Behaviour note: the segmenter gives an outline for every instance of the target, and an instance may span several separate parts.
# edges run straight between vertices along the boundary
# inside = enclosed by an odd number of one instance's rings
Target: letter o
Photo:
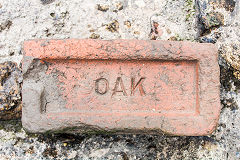
[[[101,94],[101,95],[106,94],[109,89],[109,84],[107,80],[108,79],[102,78],[100,78],[96,80],[95,83],[95,89],[96,93]],[[102,81],[105,85],[105,89],[101,90],[99,90],[99,83]]]

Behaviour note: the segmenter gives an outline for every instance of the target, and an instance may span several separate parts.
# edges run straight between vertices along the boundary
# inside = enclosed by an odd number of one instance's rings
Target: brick
[[[215,128],[217,124],[220,112],[219,68],[217,50],[213,44],[202,44],[187,42],[155,41],[131,40],[113,40],[109,41],[97,40],[89,40],[68,39],[66,40],[35,40],[25,41],[24,45],[23,74],[23,89],[22,93],[23,99],[22,122],[24,128],[30,132],[47,132],[62,131],[69,132],[75,131],[79,132],[100,131],[123,133],[158,133],[162,132],[174,135],[198,136],[210,134]]]

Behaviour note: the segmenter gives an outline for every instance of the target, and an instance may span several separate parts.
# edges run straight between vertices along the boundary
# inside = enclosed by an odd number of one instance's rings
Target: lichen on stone
[[[193,20],[194,17],[195,19],[195,14],[196,10],[195,9],[195,5],[193,0],[185,0],[185,7],[184,7],[186,14],[185,21],[189,21]]]

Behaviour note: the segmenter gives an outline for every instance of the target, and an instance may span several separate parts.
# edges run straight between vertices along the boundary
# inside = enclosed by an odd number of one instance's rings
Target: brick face
[[[24,50],[25,54],[23,64],[24,83],[23,84],[23,126],[31,132],[57,131],[69,127],[78,127],[79,131],[94,130],[98,130],[126,132],[158,132],[162,131],[174,135],[189,135],[193,136],[202,135],[206,135],[212,132],[216,125],[218,120],[220,108],[219,91],[219,70],[217,60],[217,51],[213,44],[201,44],[186,42],[154,41],[130,40],[116,40],[110,41],[66,39],[68,40],[38,40],[26,41],[24,44]]]

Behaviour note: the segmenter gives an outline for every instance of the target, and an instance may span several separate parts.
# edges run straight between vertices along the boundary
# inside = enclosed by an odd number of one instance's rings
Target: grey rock
[[[0,120],[16,119],[21,118],[21,111],[22,107],[21,100],[21,90],[22,76],[21,72],[16,63],[10,62],[0,63]]]

